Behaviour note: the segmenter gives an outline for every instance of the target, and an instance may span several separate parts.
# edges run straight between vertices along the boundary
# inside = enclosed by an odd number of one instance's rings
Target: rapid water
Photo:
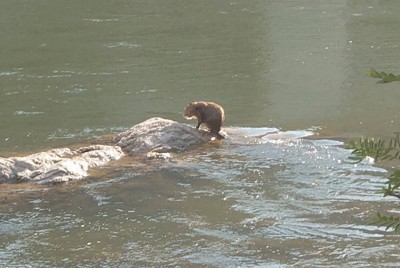
[[[355,165],[345,161],[350,153],[338,141],[362,135],[387,137],[399,130],[399,83],[379,84],[364,73],[370,68],[400,74],[398,29],[400,1],[178,1],[111,1],[99,0],[77,1],[15,1],[0,1],[0,156],[18,155],[92,141],[98,137],[121,131],[155,115],[183,122],[182,110],[192,100],[210,100],[224,105],[227,115],[225,127],[234,134],[222,143],[212,143],[178,155],[168,162],[144,162],[128,157],[103,168],[94,170],[89,178],[81,182],[61,185],[38,186],[29,184],[0,185],[0,266],[43,267],[394,267],[399,266],[398,235],[368,224],[377,212],[395,212],[396,200],[382,197],[377,191],[382,188],[388,172],[368,162]],[[272,133],[262,138],[256,137],[266,132]]]

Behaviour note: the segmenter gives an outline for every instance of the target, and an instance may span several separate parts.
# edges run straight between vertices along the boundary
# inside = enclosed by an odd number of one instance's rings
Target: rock
[[[151,118],[117,135],[114,139],[115,146],[99,145],[95,145],[73,149],[65,148],[55,149],[22,157],[0,158],[0,183],[9,182],[17,182],[32,181],[38,183],[50,183],[63,182],[82,179],[88,175],[88,169],[103,165],[112,160],[116,160],[125,155],[136,155],[141,154],[148,159],[169,159],[171,156],[170,152],[177,152],[187,150],[195,146],[208,141],[212,138],[208,132],[200,130],[200,132],[191,126],[162,118]]]
[[[82,179],[87,176],[88,169],[94,167],[103,165],[112,160],[120,159],[124,154],[118,146],[94,145],[73,150],[68,148],[55,149],[22,157],[0,158],[0,182],[13,182],[34,181],[38,183],[50,183],[63,182]]]
[[[138,124],[127,130],[119,134],[114,138],[114,142],[128,155],[134,155],[142,153],[156,152],[157,153],[178,152],[187,150],[210,140],[211,136],[208,132],[200,130],[200,131],[189,125],[157,117],[155,117]]]
[[[171,154],[169,153],[163,153],[155,152],[151,151],[146,154],[146,158],[150,160],[157,159],[166,160],[171,158]]]

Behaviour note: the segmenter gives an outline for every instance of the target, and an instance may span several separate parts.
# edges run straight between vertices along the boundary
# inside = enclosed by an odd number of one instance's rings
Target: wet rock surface
[[[149,119],[136,125],[129,129],[116,135],[112,142],[116,145],[96,145],[81,147],[77,149],[63,148],[55,149],[26,156],[20,157],[0,158],[0,183],[10,182],[9,183],[32,181],[38,183],[54,183],[78,180],[86,177],[90,168],[92,168],[104,165],[113,160],[117,160],[126,155],[142,155],[148,159],[167,159],[171,157],[170,152],[178,152],[187,150],[210,140],[211,136],[205,131],[199,131],[191,126],[173,121],[157,117]]]
[[[155,117],[157,118],[151,118],[143,122],[138,124],[127,130],[117,135],[113,141],[128,155],[132,155],[152,152],[163,153],[184,151],[194,147],[211,139],[211,135],[207,132],[197,130],[192,126],[161,118]]]
[[[112,160],[116,160],[120,158],[124,155],[120,148],[116,146],[94,145],[92,146],[82,147],[78,149],[74,150],[67,148],[54,149],[22,157],[0,158],[0,182],[18,182],[33,181],[39,183],[56,183],[82,179],[88,175],[88,169],[103,165]]]

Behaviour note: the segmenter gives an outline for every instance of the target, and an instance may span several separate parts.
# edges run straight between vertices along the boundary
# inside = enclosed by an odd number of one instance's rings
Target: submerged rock
[[[22,157],[0,158],[0,183],[9,182],[16,182],[31,181],[39,183],[50,183],[63,182],[82,179],[87,176],[90,168],[104,165],[112,160],[116,160],[126,155],[143,155],[149,159],[167,159],[171,157],[170,152],[177,152],[187,150],[210,140],[212,137],[207,131],[199,131],[188,125],[165,119],[159,118],[151,118],[117,135],[114,139],[115,146],[99,145],[95,145],[73,149],[65,148],[55,149]]]
[[[119,134],[114,138],[114,142],[128,155],[133,155],[143,153],[155,152],[160,154],[164,153],[184,151],[194,147],[210,140],[212,135],[205,131],[200,131],[189,125],[176,122],[171,120],[155,117],[138,124],[127,130]]]
[[[82,179],[87,176],[89,168],[95,167],[103,165],[112,160],[120,159],[124,154],[118,146],[94,145],[73,150],[66,148],[55,149],[22,157],[0,158],[0,182],[13,182],[34,181],[38,183],[50,183],[63,182]]]

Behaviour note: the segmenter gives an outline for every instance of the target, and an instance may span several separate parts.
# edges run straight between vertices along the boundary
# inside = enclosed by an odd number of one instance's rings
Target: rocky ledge
[[[0,158],[0,183],[11,183],[31,181],[38,183],[54,183],[78,180],[86,177],[90,168],[101,166],[106,164],[113,160],[117,160],[126,155],[141,155],[149,159],[160,158],[162,159],[169,158],[171,152],[175,152],[184,151],[208,141],[212,138],[207,132],[197,130],[191,126],[173,121],[156,117],[158,118],[151,118],[115,136],[113,140],[114,145],[94,145],[82,147],[77,149],[63,148],[55,149],[26,156],[20,157]]]

